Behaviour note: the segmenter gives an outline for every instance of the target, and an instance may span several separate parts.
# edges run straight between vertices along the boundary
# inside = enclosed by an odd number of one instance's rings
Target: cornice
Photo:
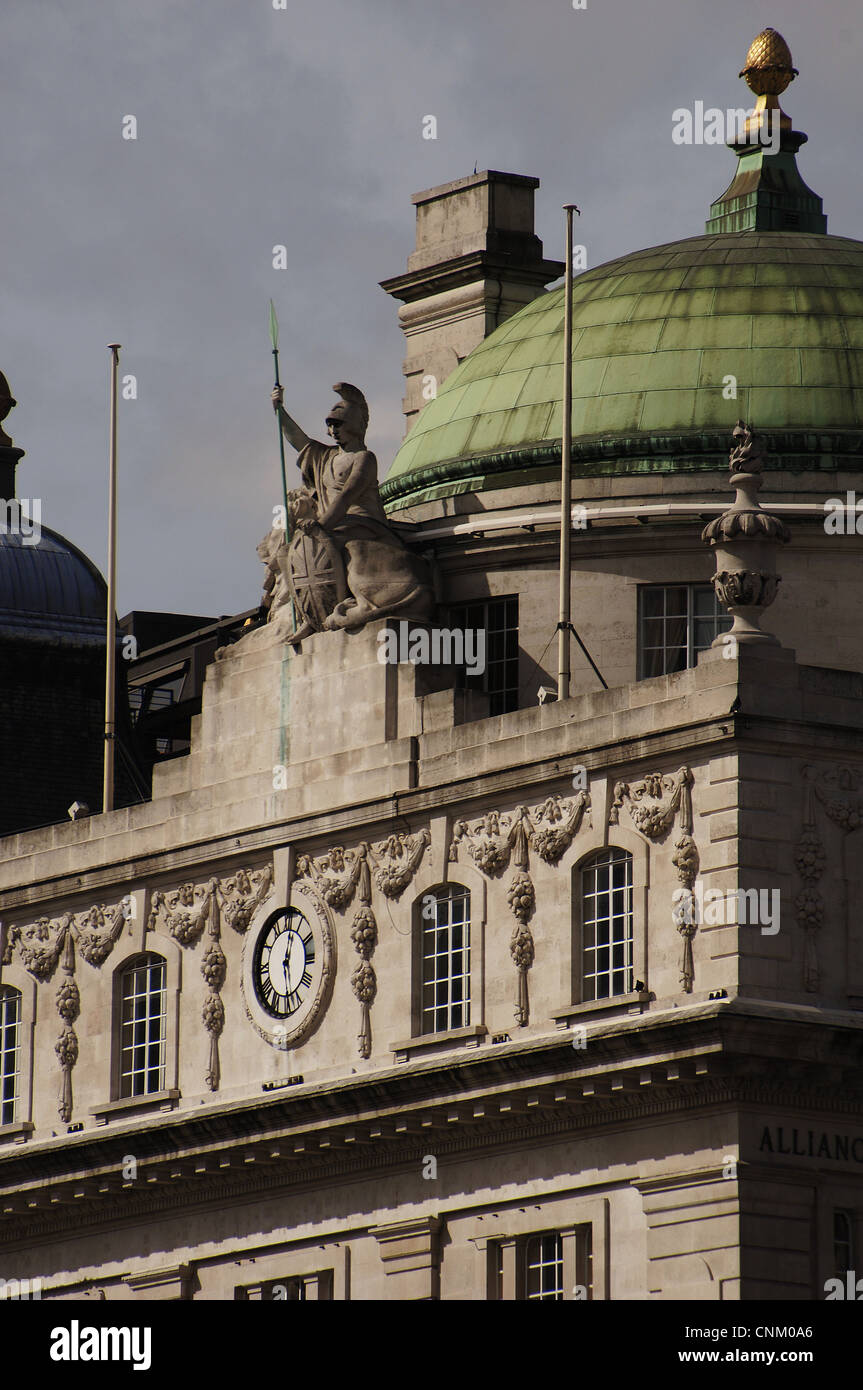
[[[161,877],[194,867],[200,874],[215,872],[256,854],[291,845],[313,846],[315,842],[362,830],[364,837],[386,832],[394,822],[407,822],[457,809],[460,816],[473,814],[471,803],[516,792],[522,798],[533,788],[538,797],[557,781],[570,785],[572,756],[590,772],[623,767],[634,770],[641,764],[723,744],[729,739],[733,718],[715,716],[601,741],[586,749],[580,741],[580,724],[574,717],[558,726],[561,752],[530,764],[519,763],[503,769],[479,770],[471,776],[441,781],[427,779],[423,786],[321,812],[310,812],[281,821],[146,854],[114,861],[110,866],[44,878],[27,887],[0,889],[0,912],[106,889],[117,884],[156,883]],[[517,741],[525,733],[515,723],[508,736]],[[419,748],[416,760],[422,769],[423,761]],[[548,736],[554,725],[541,731]]]
[[[576,1053],[566,1033],[291,1090],[290,1096],[229,1102],[197,1112],[155,1116],[144,1124],[88,1133],[63,1144],[26,1144],[0,1159],[0,1245],[30,1242],[76,1227],[135,1222],[155,1213],[255,1201],[277,1193],[420,1166],[423,1155],[474,1157],[502,1148],[523,1148],[584,1132],[609,1134],[662,1117],[697,1118],[730,1107],[802,1111],[863,1119],[863,1020],[739,999],[618,1020]],[[125,1181],[122,1168],[133,1136],[138,1173],[134,1181]],[[817,1028],[818,1056],[812,1051],[812,1030]]]
[[[863,727],[820,718],[802,720],[746,709],[746,673],[738,682],[744,707],[734,714],[715,714],[635,734],[596,741],[587,749],[580,741],[581,721],[575,717],[540,730],[546,739],[557,730],[559,751],[541,760],[434,781],[423,755],[423,736],[413,740],[421,786],[322,812],[313,812],[133,857],[123,857],[106,866],[43,878],[26,886],[0,890],[0,914],[78,896],[146,882],[156,887],[164,877],[193,869],[202,874],[226,871],[252,856],[266,854],[288,845],[302,845],[305,851],[327,838],[382,835],[396,822],[413,829],[419,821],[443,814],[472,815],[489,798],[546,794],[557,783],[569,785],[573,756],[592,774],[625,768],[635,777],[642,765],[682,757],[691,762],[699,754],[733,753],[781,750],[785,756],[834,756],[839,752],[855,755],[863,746]],[[519,715],[535,714],[533,710],[495,717],[497,736],[515,741],[537,730],[519,728]],[[500,719],[512,727],[499,728]],[[609,730],[614,712],[609,708]]]
[[[394,297],[410,305],[434,295],[490,279],[502,280],[506,283],[533,285],[539,290],[563,274],[565,263],[541,258],[541,244],[532,236],[526,240],[540,250],[539,256],[530,260],[525,253],[528,247],[515,241],[492,249],[478,249],[405,272],[380,282],[381,288]]]
[[[727,471],[727,431],[704,430],[582,438],[572,443],[573,479],[583,476]],[[407,507],[433,489],[444,488],[459,493],[485,490],[489,479],[513,473],[541,473],[560,469],[561,447],[560,441],[543,441],[485,454],[465,455],[389,476],[380,485],[381,497],[389,510]],[[795,472],[808,471],[833,472],[861,466],[863,459],[863,433],[852,431],[815,431],[769,430],[762,435],[769,455],[765,460],[765,470]]]

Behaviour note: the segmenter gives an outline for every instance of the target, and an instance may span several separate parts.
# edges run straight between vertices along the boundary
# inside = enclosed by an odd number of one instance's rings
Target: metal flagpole
[[[106,629],[105,722],[104,738],[103,813],[114,809],[115,694],[116,686],[116,629],[115,618],[116,600],[117,490],[117,395],[119,352],[121,344],[111,344],[108,348],[112,355],[110,381],[109,511],[107,615]]]
[[[572,436],[572,315],[573,249],[573,212],[580,212],[574,204],[566,204],[564,208],[566,215],[566,255],[564,317],[562,455],[558,643],[558,700],[569,699],[570,689],[571,573],[571,458]]]
[[[287,499],[286,468],[285,458],[284,439],[280,418],[277,411],[276,416],[280,451],[281,473],[285,522],[285,542],[286,550],[290,542],[290,529]],[[270,331],[274,361],[275,387],[281,387],[279,372],[278,325],[274,304],[271,298],[270,303]],[[297,629],[296,613],[293,596],[291,596],[291,607],[294,630]]]

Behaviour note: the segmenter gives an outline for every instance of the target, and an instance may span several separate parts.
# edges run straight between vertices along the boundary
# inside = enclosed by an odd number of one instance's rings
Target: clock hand
[[[290,959],[293,934],[289,927],[287,938],[287,947],[283,963],[285,988],[284,989],[285,996],[288,996],[290,992],[289,978],[290,974]]]

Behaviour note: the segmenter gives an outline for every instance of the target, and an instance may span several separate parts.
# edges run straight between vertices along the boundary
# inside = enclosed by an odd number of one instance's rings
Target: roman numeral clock
[[[243,964],[243,992],[247,1015],[258,1033],[274,1046],[281,1048],[295,1045],[310,1035],[320,1021],[330,997],[335,969],[335,936],[328,910],[322,900],[305,884],[293,884],[288,906],[257,912],[246,935]]]

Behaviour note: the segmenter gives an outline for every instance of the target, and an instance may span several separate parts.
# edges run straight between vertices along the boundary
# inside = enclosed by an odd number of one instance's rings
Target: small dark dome
[[[34,827],[65,821],[70,804],[78,802],[95,809],[102,805],[105,717],[107,585],[99,570],[74,544],[49,527],[28,520],[24,506],[18,514],[14,473],[23,454],[1,427],[14,402],[5,379],[0,372],[0,498],[9,499],[0,505],[0,832],[0,837]],[[121,807],[137,799],[147,780],[146,770],[138,766],[132,747],[126,669],[120,650],[120,632],[115,621],[116,692],[114,714],[115,747],[118,752],[114,804]]]
[[[85,555],[60,534],[42,526],[38,545],[31,542],[36,538],[9,531],[0,535],[0,638],[88,646],[105,642],[107,586],[99,571]]]
[[[28,538],[29,524],[9,530],[12,518],[7,511],[0,537],[0,703],[4,712],[0,727],[0,835],[66,819],[68,805],[77,800],[95,808],[101,804],[104,704],[107,585],[94,565],[67,539],[43,526]],[[125,669],[119,662],[118,705],[121,721],[125,696]]]

